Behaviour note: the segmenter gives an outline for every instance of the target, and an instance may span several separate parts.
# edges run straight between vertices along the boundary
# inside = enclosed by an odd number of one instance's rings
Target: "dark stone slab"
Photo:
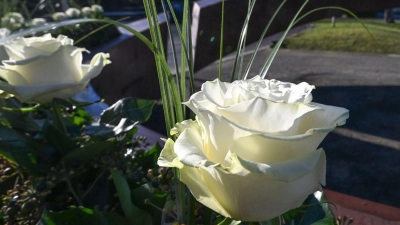
[[[192,36],[194,48],[194,55],[195,61],[194,70],[197,71],[215,60],[219,59],[220,34],[221,16],[221,5],[222,0],[204,0],[195,2],[193,7]],[[248,1],[238,0],[225,1],[225,17],[224,54],[228,54],[236,50],[242,27],[245,20],[248,6]],[[400,6],[400,1],[396,0],[371,0],[367,1],[363,0],[315,0],[309,2],[303,11],[304,13],[319,7],[330,6],[338,6],[346,8],[354,12],[364,12]],[[259,0],[254,7],[248,30],[247,43],[251,43],[257,41],[277,8],[281,4],[282,0]],[[266,36],[285,30],[300,7],[304,2],[304,0],[291,0],[286,3],[277,16],[268,31]],[[320,19],[343,14],[343,11],[333,10],[323,10],[312,14],[302,20],[299,24],[303,24]]]
[[[91,52],[102,52],[109,53],[112,63],[106,66],[98,77],[94,78],[91,83],[96,92],[109,104],[113,104],[118,100],[125,97],[136,97],[148,99],[160,99],[161,97],[154,55],[150,49],[138,38],[125,29],[119,28],[122,34],[119,38],[96,49]],[[151,40],[147,19],[143,19],[127,24],[132,28],[140,32],[145,36]],[[159,19],[161,31],[163,37],[165,50],[166,52],[167,37],[168,31],[165,17],[160,14]]]

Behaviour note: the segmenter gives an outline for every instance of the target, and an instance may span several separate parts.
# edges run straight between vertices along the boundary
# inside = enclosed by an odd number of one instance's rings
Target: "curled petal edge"
[[[332,124],[332,126],[330,126],[319,128],[313,128],[306,131],[305,133],[297,135],[285,136],[280,135],[282,134],[275,133],[261,132],[263,131],[247,128],[249,127],[242,126],[224,117],[214,113],[211,111],[203,107],[196,102],[196,100],[192,100],[194,106],[197,107],[197,111],[201,113],[201,112],[205,112],[214,116],[222,118],[222,120],[224,120],[228,123],[240,129],[250,132],[254,134],[259,134],[267,138],[273,139],[286,140],[297,140],[306,138],[311,136],[315,133],[327,133],[331,131],[338,126],[344,125],[346,121],[349,117],[349,113],[348,111],[336,119]],[[189,102],[187,105],[190,104]]]

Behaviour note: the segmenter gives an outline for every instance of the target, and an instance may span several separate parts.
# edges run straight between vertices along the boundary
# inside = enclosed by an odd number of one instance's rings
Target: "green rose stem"
[[[65,125],[62,119],[61,108],[55,101],[52,101],[51,105],[52,107],[52,112],[54,121],[54,125],[61,131],[65,133],[67,133],[65,126]]]
[[[67,171],[64,164],[63,163],[64,172],[65,170],[64,174],[65,176],[64,178],[67,183],[69,189],[72,194],[78,203],[79,206],[83,206],[83,203],[81,199],[77,194],[74,189],[71,182],[69,175],[66,171]]]
[[[176,190],[175,188],[176,194],[176,203],[177,209],[178,221],[180,224],[184,224],[185,223],[184,218],[184,213],[186,206],[185,196],[186,188],[185,184],[182,183],[179,178],[180,174],[179,169],[177,168],[173,168],[173,171],[175,175],[175,184]],[[190,211],[189,214],[191,213]]]
[[[234,220],[230,218],[226,217],[228,218],[226,218],[217,225],[231,225],[232,222],[234,222]]]

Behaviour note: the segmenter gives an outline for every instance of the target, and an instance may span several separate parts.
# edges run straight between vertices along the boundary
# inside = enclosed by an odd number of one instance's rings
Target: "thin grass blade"
[[[243,79],[246,80],[250,70],[252,64],[258,51],[261,44],[270,26],[274,20],[278,13],[286,2],[288,1],[286,0],[284,0],[275,11],[273,15],[269,21],[267,25],[264,29],[262,34],[252,55],[246,68]]]
[[[278,51],[283,41],[286,37],[289,31],[292,27],[297,18],[303,9],[307,4],[309,1],[310,0],[306,0],[301,6],[293,18],[287,29],[286,29],[284,33],[275,46],[273,50],[269,56],[266,62],[259,73],[263,79],[264,79]]]
[[[223,49],[224,31],[224,22],[225,14],[224,16],[225,4],[225,0],[222,0],[221,15],[221,26],[220,43],[220,55],[219,66],[218,79],[221,80],[222,80],[222,65]]]
[[[255,0],[251,1],[253,2],[250,2],[250,5],[241,33],[237,49],[233,66],[231,74],[230,82],[233,82],[236,72],[236,69],[239,57],[239,53],[241,52],[242,47],[244,43],[245,36],[247,35],[247,29],[250,18],[255,4]]]

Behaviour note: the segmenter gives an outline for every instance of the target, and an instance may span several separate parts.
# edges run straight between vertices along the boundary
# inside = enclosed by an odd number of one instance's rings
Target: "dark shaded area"
[[[325,149],[327,156],[327,184],[326,188],[343,193],[397,207],[400,207],[400,191],[400,150],[366,142],[333,133],[330,133],[321,145]],[[313,101],[326,104],[344,107],[350,110],[350,116],[344,128],[396,141],[400,141],[400,108],[398,103],[400,102],[400,87],[396,86],[367,86],[362,87],[319,87],[313,91]]]
[[[313,102],[337,106],[346,108],[350,110],[350,117],[347,121],[345,128],[398,141],[400,141],[400,86],[359,86],[357,87],[317,87],[313,92]],[[400,156],[400,151],[398,153]]]

